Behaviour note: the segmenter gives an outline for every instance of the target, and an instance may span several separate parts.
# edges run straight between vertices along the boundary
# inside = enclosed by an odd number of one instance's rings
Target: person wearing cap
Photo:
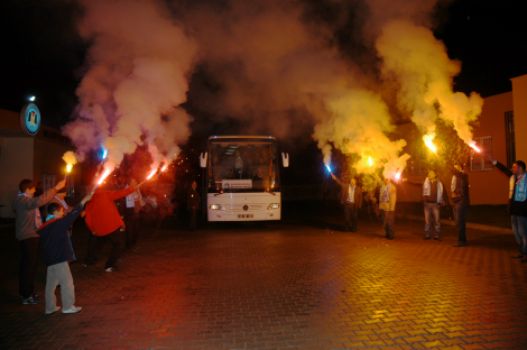
[[[466,217],[469,204],[470,206],[469,191],[469,184],[468,175],[466,174],[464,165],[458,164],[454,164],[454,172],[451,183],[451,198],[454,208],[454,217],[458,234],[458,241],[455,247],[463,247],[467,245],[466,228]]]
[[[440,231],[441,227],[440,220],[440,208],[444,203],[444,188],[442,182],[437,177],[434,171],[430,170],[427,177],[424,182],[423,187],[424,214],[425,222],[425,239],[432,239],[432,235],[435,240],[440,240]]]
[[[397,197],[397,191],[395,185],[390,177],[384,177],[384,183],[380,190],[379,207],[383,214],[383,225],[386,238],[390,240],[394,239],[394,230],[395,212]]]
[[[19,242],[20,246],[19,291],[22,298],[22,304],[37,304],[38,300],[37,296],[34,292],[34,282],[38,260],[38,256],[39,236],[36,231],[42,224],[41,214],[39,208],[47,204],[52,200],[59,190],[65,187],[65,180],[58,182],[55,187],[50,189],[39,196],[35,198],[36,187],[35,183],[29,179],[23,179],[19,185],[19,192],[14,203],[14,207],[16,218],[16,238]]]

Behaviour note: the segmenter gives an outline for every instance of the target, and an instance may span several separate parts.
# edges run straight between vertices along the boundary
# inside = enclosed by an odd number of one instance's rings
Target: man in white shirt
[[[430,170],[423,186],[424,215],[425,217],[425,239],[431,239],[433,230],[433,238],[436,240],[440,240],[440,231],[441,227],[440,220],[440,208],[444,203],[444,188],[442,182],[437,177],[434,171]]]
[[[341,189],[341,194],[340,201],[343,206],[344,215],[345,221],[345,227],[346,231],[356,232],[358,229],[358,212],[362,205],[362,191],[361,187],[357,185],[357,181],[353,177],[349,179],[345,176],[342,182],[338,177],[331,173],[331,177],[337,182]]]

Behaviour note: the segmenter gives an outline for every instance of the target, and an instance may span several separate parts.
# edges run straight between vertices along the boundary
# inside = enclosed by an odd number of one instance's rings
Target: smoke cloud
[[[373,80],[341,53],[334,41],[331,25],[310,18],[306,13],[306,4],[296,1],[251,1],[231,0],[224,6],[218,7],[200,4],[188,11],[184,22],[191,28],[199,43],[201,57],[206,70],[220,86],[219,91],[209,95],[207,109],[215,111],[217,116],[234,118],[243,122],[248,132],[268,132],[283,138],[304,137],[312,133],[324,155],[325,160],[328,164],[332,148],[336,148],[353,159],[351,166],[359,173],[370,174],[382,168],[391,173],[398,169],[403,170],[408,156],[401,155],[405,141],[392,141],[387,135],[392,131],[391,118],[387,108],[378,93],[369,88]],[[376,160],[373,166],[364,165],[369,156]]]
[[[460,71],[460,63],[449,59],[443,44],[435,38],[430,30],[437,0],[304,1],[254,0],[157,1],[153,0],[124,1],[81,0],[86,13],[79,27],[82,37],[91,42],[87,71],[77,91],[80,101],[77,119],[63,129],[74,142],[81,156],[103,144],[109,149],[110,160],[116,164],[139,145],[146,145],[156,162],[175,156],[188,137],[190,117],[181,106],[186,100],[190,74],[197,67],[189,93],[194,110],[218,121],[234,119],[240,122],[244,133],[269,133],[284,139],[308,139],[309,134],[316,140],[326,163],[330,162],[332,149],[337,149],[346,155],[353,173],[369,175],[400,176],[409,157],[404,152],[406,141],[394,139],[393,112],[408,114],[423,133],[434,132],[437,119],[447,121],[467,144],[472,139],[471,124],[480,115],[482,100],[476,93],[467,95],[453,91],[453,79]],[[318,5],[328,12],[312,10]],[[396,95],[394,101],[389,100],[389,94]],[[346,32],[345,28],[353,28],[353,33]]]
[[[452,125],[461,139],[468,144],[472,141],[471,123],[476,121],[481,112],[483,101],[478,94],[472,93],[468,96],[460,92],[453,92],[453,78],[460,72],[461,66],[460,62],[449,59],[446,48],[440,41],[436,39],[430,29],[406,21],[397,20],[388,22],[383,28],[382,32],[375,45],[382,60],[382,74],[386,82],[393,83],[393,87],[397,89],[397,106],[402,113],[410,114],[412,120],[424,134],[435,134],[436,120],[439,118]]]
[[[188,80],[195,60],[196,46],[170,14],[162,1],[148,0],[127,1],[81,0],[84,14],[78,30],[83,38],[90,42],[86,72],[77,90],[79,104],[75,120],[65,126],[63,131],[74,143],[81,158],[85,157],[87,153],[104,145],[108,150],[108,163],[118,166],[126,154],[132,154],[139,145],[147,145],[155,161],[175,159],[179,151],[179,145],[186,141],[190,133],[189,127],[190,117],[180,106],[187,100]]]

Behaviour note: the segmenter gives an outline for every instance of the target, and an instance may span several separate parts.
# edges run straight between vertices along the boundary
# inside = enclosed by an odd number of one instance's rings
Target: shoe
[[[109,267],[105,268],[105,271],[108,272],[114,272],[114,267]]]
[[[437,236],[433,238],[434,240],[441,241],[441,238]]]
[[[45,313],[46,315],[50,315],[60,310],[62,308],[58,306],[57,306],[53,309],[55,310],[50,311],[46,311]]]
[[[430,236],[426,236],[422,239],[426,240],[430,240],[432,238]]]
[[[80,312],[82,309],[82,307],[77,306],[73,305],[73,306],[67,309],[63,309],[62,312],[64,314],[72,314]]]
[[[392,236],[387,236],[386,238],[389,240],[393,240],[395,238]]]
[[[25,298],[22,300],[22,304],[24,305],[34,305],[39,303],[38,299],[37,301],[33,296],[29,296],[31,297]]]
[[[455,245],[453,246],[455,247],[464,247],[468,244],[465,242],[459,242]]]
[[[40,298],[38,294],[37,293],[33,293],[32,297],[36,300],[39,301],[40,301]]]

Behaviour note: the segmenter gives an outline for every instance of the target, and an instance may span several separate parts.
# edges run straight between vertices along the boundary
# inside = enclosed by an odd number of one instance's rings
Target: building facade
[[[471,153],[467,168],[469,176],[471,205],[505,205],[508,200],[508,178],[494,167],[491,160],[495,159],[510,167],[515,160],[519,159],[527,161],[527,138],[523,137],[527,131],[527,75],[512,78],[512,91],[487,97],[484,100],[482,112],[477,123],[474,127],[474,140],[485,150],[481,154]],[[408,202],[421,201],[421,187],[417,184],[422,184],[426,175],[425,170],[417,175],[408,170],[410,180],[400,185],[400,200]],[[449,189],[451,174],[440,174],[441,179]]]
[[[7,218],[14,217],[12,204],[17,194],[19,182],[25,178],[34,179],[44,190],[53,186],[59,178],[64,176],[64,164],[62,157],[65,151],[71,149],[69,142],[55,129],[43,127],[37,135],[31,136],[24,132],[20,125],[19,113],[11,111],[0,109],[0,218]]]

